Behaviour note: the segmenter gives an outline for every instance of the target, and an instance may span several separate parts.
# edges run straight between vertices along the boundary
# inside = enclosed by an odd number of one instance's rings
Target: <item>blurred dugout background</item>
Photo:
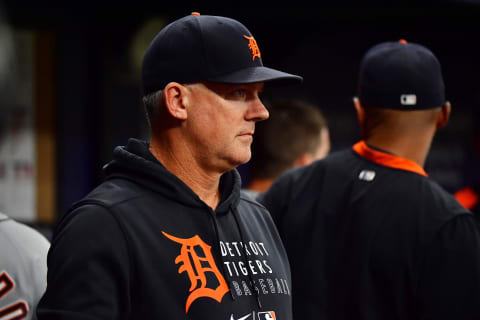
[[[384,2],[378,1],[344,2],[310,5],[296,1],[287,6],[264,7],[260,4],[247,2],[198,4],[137,1],[124,5],[107,2],[64,4],[30,1],[7,1],[2,8],[4,19],[10,27],[15,51],[15,75],[8,76],[16,86],[8,90],[15,96],[2,111],[3,132],[0,137],[0,211],[37,228],[48,236],[57,220],[73,202],[77,201],[102,180],[102,165],[109,161],[114,146],[125,144],[129,137],[148,138],[145,118],[140,95],[140,65],[143,52],[154,35],[166,24],[193,11],[205,14],[229,16],[243,22],[253,33],[259,45],[265,65],[304,76],[304,85],[278,89],[266,87],[265,96],[283,96],[304,98],[320,106],[328,119],[332,142],[332,151],[349,146],[358,140],[359,134],[351,99],[355,95],[358,66],[364,51],[378,42],[402,39],[423,44],[434,51],[442,64],[448,97],[453,107],[451,123],[436,136],[426,167],[430,176],[451,192],[480,179],[479,150],[476,139],[480,107],[480,0],[467,1]],[[240,167],[244,179],[248,181],[248,164]]]

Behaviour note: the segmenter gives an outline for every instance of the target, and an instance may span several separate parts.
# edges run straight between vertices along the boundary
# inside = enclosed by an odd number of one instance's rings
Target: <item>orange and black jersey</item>
[[[369,147],[363,142],[359,142],[353,148],[335,153],[306,167],[292,169],[279,178],[265,194],[260,195],[259,199],[270,211],[286,247],[291,265],[294,318],[301,319],[480,319],[480,233],[471,213],[460,205],[455,198],[429,179],[421,167],[411,161]]]

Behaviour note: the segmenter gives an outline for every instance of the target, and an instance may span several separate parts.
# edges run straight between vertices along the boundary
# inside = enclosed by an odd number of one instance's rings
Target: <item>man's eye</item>
[[[233,94],[234,94],[235,97],[244,97],[246,94],[245,90],[241,89],[237,89],[239,90],[235,90]]]

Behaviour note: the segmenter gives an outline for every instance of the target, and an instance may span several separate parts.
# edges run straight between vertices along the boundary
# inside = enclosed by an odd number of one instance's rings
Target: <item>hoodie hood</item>
[[[166,197],[182,203],[187,206],[192,207],[205,207],[206,205],[191,188],[187,186],[184,182],[165,168],[153,155],[149,150],[149,144],[145,141],[134,139],[129,139],[126,146],[120,146],[115,148],[113,154],[113,159],[109,164],[105,165],[103,169],[107,179],[118,177],[134,181],[153,191],[160,193]],[[238,203],[240,198],[241,180],[238,170],[234,169],[223,174],[220,181],[220,190],[222,197],[220,203],[215,211],[218,214],[227,213],[230,207],[235,207]]]

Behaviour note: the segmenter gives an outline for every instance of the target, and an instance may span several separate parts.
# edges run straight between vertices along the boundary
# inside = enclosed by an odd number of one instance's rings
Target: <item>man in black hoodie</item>
[[[256,122],[267,119],[268,113],[259,98],[264,82],[277,80],[300,81],[300,77],[264,67],[258,45],[249,31],[239,22],[225,17],[205,16],[194,13],[167,25],[153,40],[145,54],[142,67],[144,99],[151,127],[151,143],[130,139],[126,147],[116,147],[113,160],[106,167],[107,179],[77,204],[62,219],[55,230],[48,261],[48,284],[37,310],[39,319],[214,319],[222,320],[253,319],[292,319],[291,308],[290,273],[287,257],[275,227],[267,211],[260,205],[240,195],[240,176],[234,168],[250,159],[250,146]]]

